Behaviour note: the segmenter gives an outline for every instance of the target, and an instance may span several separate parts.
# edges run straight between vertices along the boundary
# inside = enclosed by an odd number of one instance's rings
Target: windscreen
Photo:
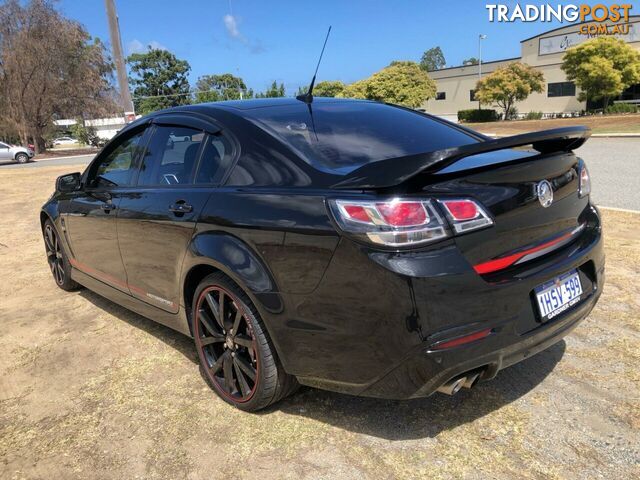
[[[296,150],[303,159],[319,170],[344,175],[363,165],[382,160],[429,152],[476,142],[475,138],[464,132],[414,111],[373,102],[331,102],[321,101],[308,105],[304,103],[252,110],[247,114]]]

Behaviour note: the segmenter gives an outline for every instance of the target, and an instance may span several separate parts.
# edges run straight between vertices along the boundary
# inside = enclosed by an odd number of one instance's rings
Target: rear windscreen
[[[473,143],[478,140],[465,132],[416,112],[383,104],[368,102],[329,102],[314,102],[309,106],[304,103],[262,109],[258,108],[248,111],[248,116],[257,121],[296,150],[301,157],[317,169],[343,175],[365,164],[387,159],[428,152]]]

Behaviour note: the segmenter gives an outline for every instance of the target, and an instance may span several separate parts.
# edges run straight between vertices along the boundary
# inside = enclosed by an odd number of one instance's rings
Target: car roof
[[[251,116],[251,111],[259,109],[263,112],[269,109],[278,109],[282,107],[286,107],[299,106],[306,109],[307,105],[302,101],[289,97],[222,101],[182,106],[155,112],[150,115],[152,116],[170,113],[187,112],[198,113],[208,115],[214,117],[217,112],[223,111],[243,117]],[[379,103],[368,100],[350,99],[319,97],[314,97],[313,104],[325,104],[340,103],[344,104],[353,103]]]

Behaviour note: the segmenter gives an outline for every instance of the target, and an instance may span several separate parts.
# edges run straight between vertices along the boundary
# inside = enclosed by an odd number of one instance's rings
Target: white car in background
[[[0,162],[11,162],[26,163],[34,157],[34,151],[29,148],[18,146],[13,145],[2,142],[0,142]]]
[[[56,146],[61,146],[74,145],[78,143],[78,141],[72,137],[64,136],[65,137],[60,137],[53,140],[53,145]]]

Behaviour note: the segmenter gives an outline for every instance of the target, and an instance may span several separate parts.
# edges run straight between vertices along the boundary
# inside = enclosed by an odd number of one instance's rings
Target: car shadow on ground
[[[564,355],[566,344],[563,340],[544,351],[498,373],[496,379],[480,383],[471,390],[464,389],[453,397],[437,393],[427,398],[402,401],[386,400],[358,397],[303,387],[292,396],[259,413],[259,415],[268,415],[278,411],[286,414],[309,418],[344,430],[390,440],[404,440],[434,437],[440,433],[474,421],[513,402],[531,391],[549,375]],[[184,335],[124,308],[84,288],[79,295],[119,319],[154,336],[159,340],[177,350],[193,363],[197,363],[197,355],[191,339]]]
[[[109,300],[90,290],[83,288],[79,293],[79,295],[101,309],[134,327],[144,331],[180,352],[188,359],[196,364],[198,363],[197,354],[192,339],[172,329],[140,315],[125,308]]]
[[[513,402],[534,389],[551,373],[564,354],[567,344],[562,340],[544,351],[498,373],[495,379],[480,383],[471,390],[464,389],[454,396],[437,393],[427,398],[402,401],[385,400],[351,396],[307,388],[295,395],[272,407],[288,414],[303,416],[350,431],[390,440],[405,440],[436,436],[442,432],[476,420]]]

